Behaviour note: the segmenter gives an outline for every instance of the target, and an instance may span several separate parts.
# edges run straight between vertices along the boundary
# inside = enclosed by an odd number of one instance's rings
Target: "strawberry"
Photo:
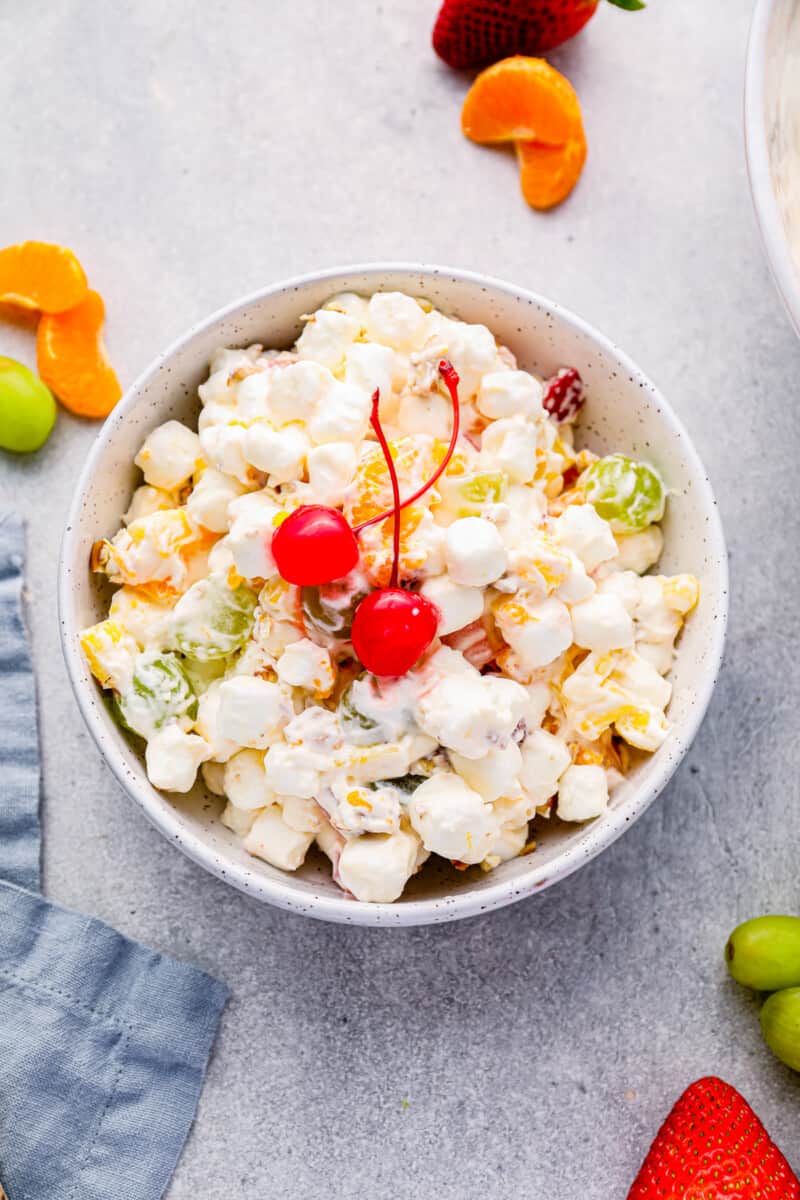
[[[800,1183],[750,1106],[733,1087],[716,1077],[705,1077],[689,1085],[663,1123],[626,1200],[761,1200],[800,1200]]]
[[[438,55],[453,68],[481,67],[515,54],[536,56],[559,45],[577,33],[592,16],[600,0],[444,0],[433,33],[433,45]],[[644,8],[643,0],[609,0],[617,6],[629,10]]]

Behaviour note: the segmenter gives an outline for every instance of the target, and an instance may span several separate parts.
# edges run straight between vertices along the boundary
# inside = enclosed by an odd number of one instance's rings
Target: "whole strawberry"
[[[597,9],[599,0],[444,0],[433,33],[433,45],[440,57],[453,68],[473,68],[482,67],[514,54],[538,55],[559,45],[577,33],[588,21]],[[644,8],[643,0],[609,0],[617,6],[629,10]]]
[[[750,1106],[733,1087],[716,1077],[705,1077],[692,1084],[679,1099],[662,1126],[628,1195],[628,1200],[795,1200],[800,1200],[800,1183]]]

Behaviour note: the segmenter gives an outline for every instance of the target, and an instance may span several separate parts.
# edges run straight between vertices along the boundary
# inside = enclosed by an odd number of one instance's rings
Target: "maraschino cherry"
[[[459,433],[458,375],[450,362],[443,360],[439,363],[439,371],[449,391],[453,407],[453,429],[447,453],[432,477],[409,497],[363,522],[353,530],[340,510],[320,505],[302,505],[285,519],[272,537],[271,550],[280,575],[290,583],[301,586],[321,585],[344,577],[357,565],[359,558],[357,535],[362,529],[380,522],[395,512],[395,532],[399,537],[396,513],[417,500],[432,487],[447,467],[455,448]],[[394,467],[377,416],[378,390],[372,397],[373,408],[371,422],[381,443],[391,475]]]
[[[290,583],[298,585],[318,585],[342,578],[355,568],[359,560],[359,548],[356,535],[340,510],[320,505],[303,505],[283,521],[273,536],[271,544],[272,553],[281,576]]]
[[[401,503],[396,469],[378,414],[379,391],[373,395],[371,423],[384,455],[390,477],[393,497],[393,560],[389,586],[370,593],[356,609],[351,635],[354,651],[365,668],[375,676],[394,677],[404,675],[418,660],[436,636],[439,620],[439,610],[425,596],[405,590],[399,586],[400,522]]]

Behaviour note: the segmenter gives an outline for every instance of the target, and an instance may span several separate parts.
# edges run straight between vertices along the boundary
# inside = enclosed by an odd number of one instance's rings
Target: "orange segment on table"
[[[49,313],[59,313],[73,308],[85,298],[88,288],[86,276],[80,263],[72,251],[59,245],[35,241],[28,241],[0,249],[0,302]]]
[[[543,59],[514,56],[493,65],[478,76],[466,97],[462,112],[462,131],[472,140],[482,144],[515,142],[520,164],[522,189],[526,200],[535,208],[549,208],[564,199],[578,180],[586,157],[586,143],[578,97],[569,81]]]
[[[524,198],[533,208],[546,209],[553,207],[565,199],[573,189],[582,171],[587,151],[585,139],[572,139],[562,146],[552,147],[529,141],[517,141],[516,148],[520,169],[520,182]]]
[[[89,291],[82,302],[67,312],[41,316],[37,334],[37,363],[40,376],[66,408],[81,416],[97,418],[107,416],[120,397],[121,388],[107,357],[101,335],[105,314],[103,300],[97,292]]]
[[[462,130],[470,139],[480,143],[502,142],[521,139],[532,140],[549,145],[560,145],[567,141],[582,126],[580,105],[576,93],[567,79],[542,59],[515,56],[497,63],[480,74],[473,84],[465,100],[462,112]]]

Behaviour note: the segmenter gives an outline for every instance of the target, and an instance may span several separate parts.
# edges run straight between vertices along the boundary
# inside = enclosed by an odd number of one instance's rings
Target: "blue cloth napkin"
[[[227,989],[211,977],[134,942],[100,922],[37,896],[40,849],[38,803],[40,778],[34,683],[22,612],[23,527],[16,515],[0,515],[0,918],[0,1179],[10,1200],[158,1200],[166,1190],[192,1121]]]

